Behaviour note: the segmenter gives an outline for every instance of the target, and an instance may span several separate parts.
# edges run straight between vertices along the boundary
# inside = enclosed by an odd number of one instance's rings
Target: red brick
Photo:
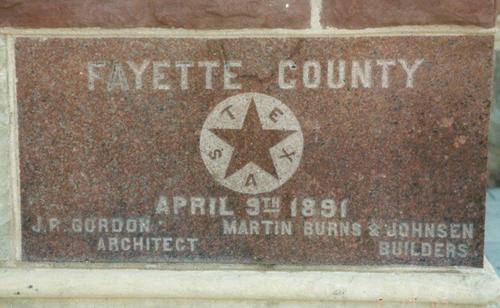
[[[9,27],[51,28],[56,27],[94,27],[113,28],[154,27],[200,29],[231,28],[305,28],[309,26],[310,20],[310,11],[309,0],[214,0],[208,1],[200,0],[47,0],[0,0],[0,26]]]
[[[495,0],[391,0],[323,0],[322,22],[323,26],[328,26],[342,28],[356,29],[374,27],[406,25],[471,25],[485,27],[494,27],[496,17],[495,8]]]

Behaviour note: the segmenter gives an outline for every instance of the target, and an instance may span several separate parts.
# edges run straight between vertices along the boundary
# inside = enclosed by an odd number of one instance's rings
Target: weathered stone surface
[[[489,174],[488,181],[488,187],[500,187],[500,87],[496,85],[495,90],[495,101],[492,110],[489,133],[489,142],[488,165],[488,170]],[[495,55],[496,59],[495,72],[495,85],[500,84],[500,52],[496,50]]]
[[[321,19],[323,26],[355,29],[375,27],[407,25],[469,25],[485,27],[494,27],[496,18],[495,5],[495,0],[478,0],[474,1],[466,0],[441,0],[437,1],[429,0],[374,0],[370,1],[358,0],[338,0],[336,1],[323,1],[323,9]]]
[[[10,183],[11,179],[10,172],[10,132],[9,128],[10,118],[10,112],[8,96],[8,81],[7,74],[8,70],[7,65],[7,45],[5,36],[0,36],[0,261],[4,260],[8,260],[11,256],[13,244],[12,211],[13,206],[10,191]]]
[[[345,38],[147,39],[56,39],[17,38],[16,46],[20,139],[23,260],[54,261],[127,261],[289,264],[401,264],[481,266],[482,262],[488,114],[491,98],[493,36],[458,36],[446,37]]]
[[[154,27],[201,29],[234,28],[305,28],[309,26],[310,10],[308,0],[215,0],[211,1],[195,0],[113,0],[109,1],[93,0],[46,0],[42,1],[20,0],[5,0],[0,2],[0,26],[41,28],[64,27],[92,27],[115,28]]]

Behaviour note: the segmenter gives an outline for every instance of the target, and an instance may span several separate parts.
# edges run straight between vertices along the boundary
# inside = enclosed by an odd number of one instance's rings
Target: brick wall
[[[322,27],[330,27],[354,29],[403,25],[467,25],[485,27],[493,27],[495,23],[495,0],[369,0],[327,0],[321,1],[313,0],[211,0],[108,0],[1,0],[0,4],[0,27],[11,27],[51,28],[58,27],[97,27],[108,28],[159,27],[192,29],[243,28],[276,28],[305,29],[315,24],[315,18],[320,18]]]

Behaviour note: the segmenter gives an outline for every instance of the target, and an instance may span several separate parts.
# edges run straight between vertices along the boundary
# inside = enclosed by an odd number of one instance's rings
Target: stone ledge
[[[197,271],[148,270],[134,269],[90,269],[6,268],[0,269],[2,280],[0,287],[0,300],[19,298],[146,298],[205,300],[234,300],[255,301],[259,300],[316,302],[321,301],[336,301],[349,302],[354,301],[371,302],[375,301],[417,303],[437,303],[479,305],[487,305],[500,300],[500,281],[488,263],[484,269],[452,268],[446,273],[441,269],[412,267],[377,269],[359,266],[356,270],[340,272],[302,271],[266,271],[244,270],[226,271],[217,270]]]
[[[11,36],[15,38],[20,37],[32,37],[49,38],[53,37],[64,38],[107,38],[111,37],[132,38],[240,38],[257,38],[278,37],[282,38],[305,37],[319,37],[324,38],[347,37],[371,37],[400,36],[454,36],[479,35],[494,36],[499,28],[496,27],[484,28],[473,26],[439,25],[419,25],[417,26],[400,26],[377,28],[353,29],[338,29],[334,28],[322,29],[257,29],[205,30],[146,28],[121,29],[83,28],[28,28],[0,27],[0,35]]]

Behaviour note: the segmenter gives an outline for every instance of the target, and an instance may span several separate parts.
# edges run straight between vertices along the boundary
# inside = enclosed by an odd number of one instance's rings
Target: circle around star
[[[209,172],[218,183],[234,191],[247,194],[256,194],[270,192],[281,186],[291,178],[298,168],[302,157],[304,140],[299,122],[293,113],[287,106],[277,99],[268,95],[253,92],[235,95],[228,98],[219,103],[209,114],[203,125],[200,138],[200,152],[204,163]]]

